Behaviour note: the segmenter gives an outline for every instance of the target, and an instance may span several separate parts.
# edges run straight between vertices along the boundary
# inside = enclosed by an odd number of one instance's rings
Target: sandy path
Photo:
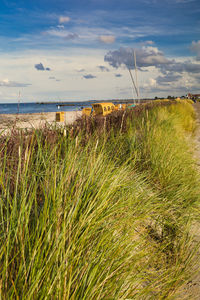
[[[198,126],[197,128],[195,142],[196,145],[195,150],[195,158],[197,159],[197,163],[200,168],[200,104],[199,102],[195,104],[194,103],[194,107],[197,115],[197,126]]]
[[[196,263],[194,272],[195,274],[193,278],[183,286],[178,297],[174,299],[200,300],[200,247],[196,255]],[[194,106],[197,116],[197,128],[195,136],[195,157],[197,161],[197,166],[200,172],[200,103],[195,103]],[[196,243],[200,243],[200,233],[199,222],[198,224],[194,224],[192,228],[192,234],[194,235],[194,239]]]
[[[14,127],[17,128],[23,128],[21,129],[28,128],[38,128],[44,126],[46,123],[51,124],[55,124],[55,120],[56,114],[55,112],[49,112],[45,113],[41,113],[23,114],[0,114],[0,132],[6,129],[7,130]],[[66,112],[65,113],[65,122],[60,122],[57,124],[72,124],[76,119],[82,115],[82,111],[68,111]]]
[[[189,291],[191,296],[187,299],[200,299],[200,248],[197,253],[197,262],[196,266],[197,270],[197,274],[195,275],[193,279],[189,284]],[[200,104],[198,101],[194,106],[197,116],[197,129],[195,137],[195,157],[197,161],[197,165],[200,173]],[[199,224],[193,226],[193,233],[198,244],[199,242],[200,244],[200,231]]]

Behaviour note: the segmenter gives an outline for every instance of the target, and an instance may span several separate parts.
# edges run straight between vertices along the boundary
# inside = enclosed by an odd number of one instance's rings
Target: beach
[[[13,128],[18,129],[28,129],[35,128],[35,129],[43,127],[46,124],[52,125],[56,123],[62,125],[66,124],[67,125],[72,124],[77,118],[81,117],[82,113],[81,111],[67,111],[65,112],[64,113],[65,117],[65,121],[63,122],[56,122],[56,112],[31,113],[23,114],[0,114],[0,130],[1,132],[6,130],[6,131]]]

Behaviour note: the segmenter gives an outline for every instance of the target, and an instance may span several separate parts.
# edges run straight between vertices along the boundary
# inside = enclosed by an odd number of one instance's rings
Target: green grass
[[[48,128],[30,133],[13,134],[6,138],[1,137],[0,198],[0,294],[2,299],[164,299],[171,299],[176,291],[183,283],[192,269],[194,248],[190,234],[190,225],[194,218],[199,199],[199,179],[188,143],[189,138],[188,129],[191,133],[195,129],[194,113],[189,103],[171,105],[144,110],[136,117],[132,116],[126,119],[126,130],[119,123],[118,130],[111,129],[106,133],[104,123],[103,132],[95,129],[91,135],[83,130],[74,138],[70,127],[63,131]]]

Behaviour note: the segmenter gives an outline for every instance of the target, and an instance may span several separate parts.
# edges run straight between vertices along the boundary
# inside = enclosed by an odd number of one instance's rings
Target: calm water
[[[90,106],[90,103],[86,102],[79,102],[67,103],[67,106],[62,106],[59,102],[57,103],[40,104],[34,103],[21,103],[19,106],[19,113],[36,113],[47,112],[66,111],[72,111],[81,110],[81,108],[86,106]],[[16,103],[12,103],[10,104],[0,104],[0,114],[11,114],[18,113],[18,104]],[[60,108],[58,107],[60,104]]]

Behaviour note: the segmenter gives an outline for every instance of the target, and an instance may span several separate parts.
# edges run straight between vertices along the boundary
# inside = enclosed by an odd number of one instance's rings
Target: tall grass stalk
[[[103,135],[95,131],[88,137],[80,132],[74,139],[71,128],[65,128],[63,132],[58,129],[45,129],[1,138],[0,199],[0,218],[1,222],[0,233],[0,292],[3,299],[15,298],[22,299],[162,299],[171,297],[188,276],[188,271],[192,268],[194,248],[190,234],[190,224],[199,200],[199,182],[193,159],[186,138],[186,130],[193,130],[195,124],[193,112],[189,103],[183,105],[179,104],[145,110],[136,118],[122,118],[118,132],[114,129],[107,133],[105,129],[107,124],[103,124]],[[126,132],[122,130],[126,124]]]

